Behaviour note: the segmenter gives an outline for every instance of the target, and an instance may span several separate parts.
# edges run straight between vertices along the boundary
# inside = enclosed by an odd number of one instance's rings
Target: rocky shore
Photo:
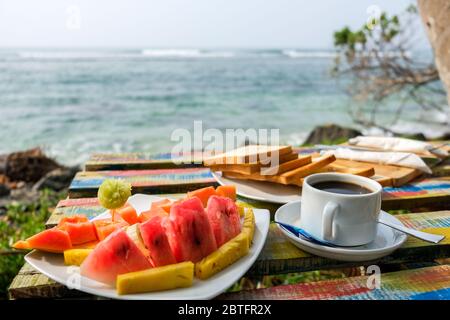
[[[6,155],[0,155],[0,207],[3,207],[14,201],[16,201],[27,204],[37,201],[41,190],[46,189],[50,189],[58,192],[67,189],[73,177],[80,168],[76,167],[67,167],[46,156],[40,148],[11,153]]]

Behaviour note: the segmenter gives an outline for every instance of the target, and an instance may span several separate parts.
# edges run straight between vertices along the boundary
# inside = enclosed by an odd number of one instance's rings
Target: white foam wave
[[[20,58],[29,59],[69,59],[107,59],[126,58],[130,58],[139,57],[139,54],[128,52],[101,51],[97,52],[87,51],[22,51],[17,53]]]
[[[236,53],[229,51],[204,51],[196,49],[146,49],[141,52],[144,56],[148,57],[161,58],[167,58],[165,57],[172,58],[227,58],[234,57]]]
[[[284,50],[283,49],[282,54],[291,58],[324,58],[328,59],[336,57],[336,53],[335,52],[327,51],[309,51],[289,50]]]

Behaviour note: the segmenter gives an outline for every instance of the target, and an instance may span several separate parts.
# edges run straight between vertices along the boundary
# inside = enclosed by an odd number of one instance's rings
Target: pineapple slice
[[[116,288],[118,295],[136,293],[141,293],[145,292],[158,291],[191,286],[193,281],[194,264],[189,261],[145,270],[117,275]]]
[[[241,232],[247,234],[247,235],[249,239],[249,246],[252,243],[254,234],[255,226],[255,220],[254,213],[252,209],[248,208],[245,213],[244,218],[243,226]]]
[[[209,278],[218,272],[222,270],[244,256],[249,252],[249,236],[245,233],[242,232],[234,238],[228,241],[215,251],[195,264],[195,274],[197,278],[201,279],[205,279]]]
[[[64,251],[64,263],[67,265],[73,265],[80,266],[81,264],[85,259],[93,250],[94,249],[70,249]]]
[[[246,209],[245,207],[241,205],[237,205],[238,212],[241,218],[245,215],[245,209]]]

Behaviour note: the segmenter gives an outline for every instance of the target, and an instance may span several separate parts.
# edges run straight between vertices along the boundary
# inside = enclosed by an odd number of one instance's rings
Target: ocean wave
[[[129,58],[135,58],[140,56],[140,53],[126,52],[102,51],[58,51],[21,51],[17,53],[17,57],[25,59],[60,59],[64,60],[85,59],[106,59]]]
[[[96,60],[119,59],[192,59],[215,58],[275,58],[279,57],[293,59],[331,59],[336,57],[338,53],[334,51],[318,50],[282,49],[270,49],[250,50],[238,49],[234,50],[178,49],[155,49],[115,50],[111,49],[97,50],[66,50],[62,49],[52,50],[32,50],[0,52],[0,59],[18,59],[45,60]],[[399,57],[401,53],[391,51],[387,51],[379,54],[380,56],[395,57]],[[362,55],[367,56],[373,56],[372,52],[363,52]],[[412,52],[406,52],[406,56],[411,56]]]
[[[230,51],[209,51],[194,49],[146,49],[141,52],[144,56],[148,57],[161,58],[230,58],[235,56],[235,53]]]
[[[328,51],[310,51],[290,50],[284,50],[283,49],[282,54],[291,58],[325,58],[327,59],[336,57],[336,52]]]

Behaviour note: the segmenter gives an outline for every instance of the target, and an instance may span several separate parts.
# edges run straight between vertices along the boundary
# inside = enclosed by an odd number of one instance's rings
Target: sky
[[[332,33],[346,25],[356,28],[364,24],[369,17],[367,10],[372,4],[389,13],[399,13],[413,1],[411,0],[221,0],[39,0],[0,0],[0,47],[133,47],[166,48],[265,48],[269,47],[280,48],[290,47],[301,48],[332,48]],[[419,42],[426,46],[425,37],[421,29]]]

